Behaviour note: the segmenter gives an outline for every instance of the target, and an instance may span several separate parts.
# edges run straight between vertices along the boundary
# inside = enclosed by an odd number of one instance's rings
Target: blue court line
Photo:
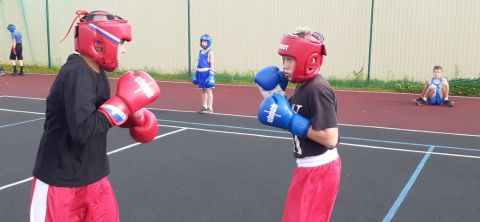
[[[231,126],[227,125],[215,124],[197,123],[193,122],[180,121],[172,120],[158,119],[158,122],[164,122],[177,123],[193,125],[205,126],[218,127],[228,128],[237,129],[247,130],[254,131],[270,132],[279,133],[283,133],[290,134],[290,132],[286,131],[273,130],[263,129],[252,128],[242,127]]]
[[[339,137],[342,139],[347,139],[363,141],[374,142],[388,143],[390,144],[407,145],[416,146],[429,147],[433,145],[429,144],[423,144],[404,142],[388,141],[382,140],[368,139],[364,138],[348,137]],[[480,149],[466,148],[459,147],[445,146],[439,145],[435,145],[435,147],[439,148],[443,148],[459,150],[470,151],[480,152]]]
[[[19,125],[22,124],[36,121],[45,119],[45,117],[43,117],[41,118],[36,119],[25,121],[19,122],[11,124],[3,125],[0,126],[0,128],[5,128],[11,126]]]
[[[403,145],[421,146],[426,147],[430,147],[431,145],[424,144],[412,143],[406,142],[402,142],[388,141],[382,140],[368,139],[364,138],[348,137],[341,137],[341,139],[348,139],[364,141],[373,142],[378,142],[387,143]]]
[[[240,129],[245,130],[265,132],[271,132],[276,133],[291,134],[291,133],[287,131],[273,130],[253,128],[232,126],[219,124],[211,124],[192,122],[172,120],[160,119],[158,119],[158,122],[164,122],[177,123],[193,125],[202,126],[219,127],[235,129]],[[422,144],[416,143],[402,142],[383,140],[368,139],[364,138],[348,137],[342,137],[342,136],[339,138],[344,139],[357,140],[362,141],[373,142],[390,143],[388,144],[408,145],[415,146],[428,147],[433,146],[433,145],[429,144]],[[480,150],[479,149],[475,149],[458,147],[444,146],[440,145],[434,145],[436,147],[439,148],[443,148],[459,150],[480,152]]]
[[[407,195],[424,166],[426,162],[429,158],[435,147],[436,146],[430,146],[428,150],[418,165],[416,169],[407,183],[399,195],[387,214],[382,221],[383,222],[388,222],[392,220],[396,213],[399,207],[400,206]]]

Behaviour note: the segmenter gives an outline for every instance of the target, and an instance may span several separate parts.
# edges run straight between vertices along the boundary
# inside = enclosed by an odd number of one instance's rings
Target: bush
[[[329,78],[330,85],[335,89],[369,90],[372,91],[382,91],[399,92],[420,94],[423,89],[423,82],[406,79],[386,81],[373,79],[368,82],[365,80],[364,67],[357,71],[353,71],[353,79],[343,79]],[[450,88],[450,95],[455,96],[469,96],[480,97],[480,78],[471,79],[459,78],[456,78],[449,80]],[[242,73],[235,73],[217,72],[216,79],[217,83],[241,84],[254,85],[253,77],[255,73],[254,72]],[[150,75],[157,80],[169,80],[191,82],[191,75],[184,71],[180,70],[175,73],[169,74],[159,73],[153,70],[147,70]],[[44,66],[34,65],[25,65],[25,72],[46,73],[58,73],[60,67],[55,67],[49,68]],[[112,77],[119,77],[125,70],[121,70],[107,74]],[[4,67],[8,70],[11,69],[9,64],[0,64],[0,67]],[[291,83],[288,87],[292,87]]]
[[[459,79],[455,79],[449,80],[450,90],[450,95],[465,96],[473,96],[480,97],[480,78],[474,79],[469,79],[457,78]]]
[[[403,80],[399,81],[394,81],[393,86],[393,87],[396,92],[415,93],[421,93],[423,89],[424,85],[422,82],[413,81],[409,80]]]
[[[422,91],[424,86],[423,82],[419,81],[407,80],[409,79],[399,80],[386,81],[378,80],[372,80],[369,82],[362,80],[352,80],[330,79],[329,81],[332,87],[338,89],[358,89],[362,90],[385,91],[397,92],[410,93],[415,93],[420,94]],[[474,79],[464,79],[461,78],[449,80],[450,90],[450,95],[455,96],[467,96],[480,97],[480,78]]]

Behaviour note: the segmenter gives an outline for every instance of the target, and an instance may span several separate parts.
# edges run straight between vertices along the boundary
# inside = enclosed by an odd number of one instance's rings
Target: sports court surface
[[[256,87],[220,85],[215,89],[215,111],[220,114],[206,115],[196,114],[200,101],[200,93],[189,83],[159,82],[162,93],[159,99],[148,108],[159,118],[160,129],[155,141],[141,145],[131,139],[126,129],[114,128],[109,131],[108,145],[111,173],[109,177],[116,195],[122,221],[260,221],[280,221],[286,194],[295,164],[291,153],[292,141],[289,132],[261,125],[255,116],[261,97]],[[480,109],[480,99],[452,96],[456,107],[416,107],[411,100],[417,95],[403,94],[336,91],[338,101],[341,142],[338,148],[342,161],[342,177],[332,221],[477,221],[480,216]],[[54,75],[29,75],[22,77],[0,76],[0,221],[28,221],[31,174],[44,122],[45,100]],[[111,79],[112,91],[117,80]]]

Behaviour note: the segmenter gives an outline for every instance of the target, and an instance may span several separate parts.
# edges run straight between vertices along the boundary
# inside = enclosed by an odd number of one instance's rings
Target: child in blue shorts
[[[442,77],[442,72],[443,68],[440,66],[434,66],[433,71],[433,75],[432,79],[425,81],[425,86],[422,92],[420,97],[415,101],[417,105],[425,105],[423,104],[432,105],[442,105],[446,106],[451,107],[453,106],[453,102],[448,99],[449,91],[449,86],[448,82],[446,78]]]
[[[205,34],[200,37],[200,45],[202,49],[199,51],[198,62],[197,68],[192,78],[192,83],[198,86],[202,91],[202,106],[199,112],[203,114],[208,113],[213,113],[213,93],[212,89],[215,88],[215,71],[214,54],[211,48],[212,43],[212,39],[209,35]]]

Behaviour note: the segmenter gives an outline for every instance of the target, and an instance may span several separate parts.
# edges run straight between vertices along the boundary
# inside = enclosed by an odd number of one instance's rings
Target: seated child
[[[425,86],[422,92],[420,97],[415,101],[417,105],[425,105],[423,104],[432,105],[442,105],[446,106],[451,107],[453,106],[453,102],[448,99],[449,91],[449,86],[448,82],[442,75],[442,66],[433,66],[433,76],[431,80],[425,80]]]

